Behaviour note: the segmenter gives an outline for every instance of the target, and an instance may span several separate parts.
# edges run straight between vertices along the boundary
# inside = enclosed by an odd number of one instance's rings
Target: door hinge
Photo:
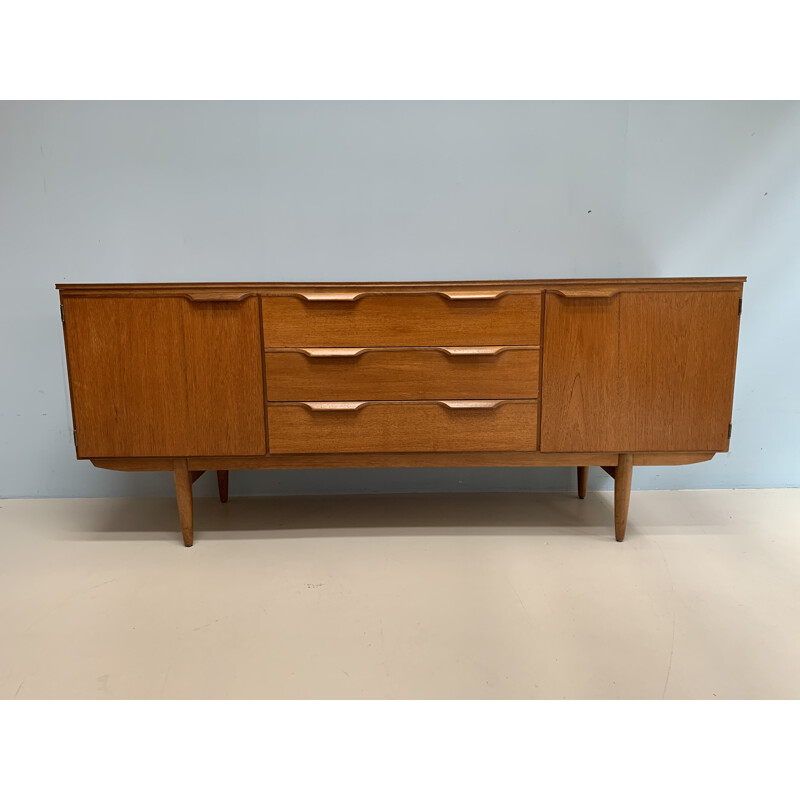
[[[65,322],[65,316],[63,304],[61,304],[60,307],[60,313],[62,324]]]
[[[741,316],[742,312],[742,298],[739,298],[738,305],[738,315]]]
[[[75,447],[77,448],[77,431],[74,427],[73,429],[73,439]]]
[[[732,423],[729,423],[728,430],[727,438],[730,439],[732,434]]]

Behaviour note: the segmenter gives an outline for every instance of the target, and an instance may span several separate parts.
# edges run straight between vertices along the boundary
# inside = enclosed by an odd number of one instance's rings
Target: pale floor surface
[[[584,502],[569,494],[491,494],[233,498],[226,507],[211,499],[196,499],[196,541],[192,550],[181,545],[174,499],[0,500],[0,698],[800,698],[800,489],[633,493],[626,542],[613,540],[611,494],[591,492]]]

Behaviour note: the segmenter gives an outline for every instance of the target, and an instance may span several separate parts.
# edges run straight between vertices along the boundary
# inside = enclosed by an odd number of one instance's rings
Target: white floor
[[[186,550],[181,543],[173,499],[0,500],[0,698],[800,698],[800,489],[690,492],[634,492],[626,542],[614,542],[611,495],[591,492],[584,502],[569,494],[414,495],[298,498],[233,498],[226,507],[211,499],[196,500],[196,546]]]

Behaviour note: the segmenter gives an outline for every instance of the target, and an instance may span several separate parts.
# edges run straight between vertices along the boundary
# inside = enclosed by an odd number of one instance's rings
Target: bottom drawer
[[[481,401],[439,401],[415,402],[342,402],[270,403],[268,407],[269,453],[421,452],[476,451],[532,451],[538,448],[538,405],[536,401],[497,400]]]

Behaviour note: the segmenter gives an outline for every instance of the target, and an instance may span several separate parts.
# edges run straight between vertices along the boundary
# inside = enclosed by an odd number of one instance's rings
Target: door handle
[[[556,289],[548,290],[550,293],[570,299],[601,299],[610,298],[618,294],[621,290],[614,288],[604,289],[600,288],[598,289]]]
[[[183,296],[192,302],[240,302],[254,295],[253,292],[248,291],[208,290],[187,291]]]

